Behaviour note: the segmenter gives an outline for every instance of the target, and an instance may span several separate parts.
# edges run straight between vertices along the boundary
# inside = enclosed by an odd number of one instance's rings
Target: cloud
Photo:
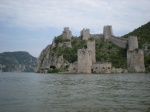
[[[91,28],[93,32],[97,31],[97,29],[101,29],[102,30],[103,25],[111,24],[113,25],[116,32],[118,32],[122,30],[130,30],[134,27],[138,26],[145,23],[145,22],[149,21],[150,14],[150,10],[149,7],[150,1],[148,0],[122,0],[124,1],[117,0],[113,0],[113,2],[109,0],[55,0],[24,0],[26,1],[18,0],[7,0],[3,1],[0,1],[0,22],[5,22],[5,24],[10,26],[13,27],[22,27],[30,29],[48,28],[46,27],[48,27],[61,29],[66,26],[70,26],[73,30],[78,31],[85,27]]]
[[[24,50],[29,52],[35,56],[38,56],[41,50],[49,44],[51,43],[53,37],[59,35],[62,31],[64,27],[70,27],[70,28],[74,35],[79,35],[80,31],[84,28],[89,28],[91,33],[103,33],[103,25],[112,25],[113,27],[114,35],[119,36],[125,34],[146,23],[150,20],[150,10],[149,6],[150,4],[150,0],[91,0],[0,0],[0,52],[5,51]]]

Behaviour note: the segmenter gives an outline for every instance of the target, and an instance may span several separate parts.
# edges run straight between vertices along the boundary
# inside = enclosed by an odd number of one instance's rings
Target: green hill
[[[126,38],[130,36],[137,36],[138,37],[139,47],[140,48],[142,48],[142,45],[145,44],[150,44],[150,22],[146,23],[148,24],[142,25],[142,26],[127,34],[121,37],[125,37]]]
[[[0,53],[0,64],[1,64],[6,67],[3,68],[4,73],[5,72],[34,72],[35,64],[36,66],[36,61],[37,59],[29,54],[28,52],[20,51],[16,52],[8,52]]]

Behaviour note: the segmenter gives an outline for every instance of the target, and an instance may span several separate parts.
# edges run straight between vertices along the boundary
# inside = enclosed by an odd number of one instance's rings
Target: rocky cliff
[[[29,54],[28,52],[20,51],[16,52],[6,52],[0,53],[0,65],[3,67],[1,67],[3,72],[34,72],[36,64],[37,59]]]

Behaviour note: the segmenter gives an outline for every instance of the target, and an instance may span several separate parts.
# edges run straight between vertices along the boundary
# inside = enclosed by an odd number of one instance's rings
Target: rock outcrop
[[[52,46],[50,45],[48,45],[41,53],[38,59],[37,64],[38,65],[36,71],[37,72],[43,73],[47,73],[47,72],[49,69],[62,68],[68,67],[69,65],[68,61],[63,58],[63,56],[59,56],[54,53],[52,49]]]

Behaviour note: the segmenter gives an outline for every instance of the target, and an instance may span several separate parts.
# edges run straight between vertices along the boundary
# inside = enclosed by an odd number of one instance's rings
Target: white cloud
[[[3,1],[0,1],[0,21],[7,22],[6,25],[8,25],[18,27],[29,28],[31,29],[46,28],[48,27],[61,29],[66,26],[68,26],[72,29],[76,31],[80,31],[82,28],[86,27],[90,28],[94,32],[101,28],[101,32],[103,26],[108,24],[112,24],[114,29],[118,34],[120,32],[118,31],[123,31],[132,30],[132,29],[149,21],[150,15],[150,8],[149,10],[150,1],[148,0],[122,0],[124,1],[116,0],[63,0],[28,0],[22,1],[24,0],[7,0]]]

